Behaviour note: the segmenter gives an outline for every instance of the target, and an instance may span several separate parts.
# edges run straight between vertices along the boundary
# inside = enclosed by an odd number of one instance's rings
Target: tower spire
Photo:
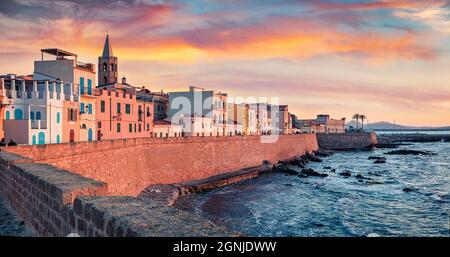
[[[109,84],[117,83],[118,75],[118,58],[113,55],[112,51],[112,47],[109,38],[109,33],[107,33],[105,42],[102,55],[98,59],[98,85],[101,86]]]
[[[107,33],[107,34],[104,46],[103,51],[102,57],[111,57],[113,56],[112,49],[109,38],[109,33]]]

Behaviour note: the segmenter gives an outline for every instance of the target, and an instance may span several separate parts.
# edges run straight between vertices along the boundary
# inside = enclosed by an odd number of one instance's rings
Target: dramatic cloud
[[[355,108],[370,101],[365,113],[378,117],[374,110],[382,111],[386,116],[392,115],[383,106],[395,107],[414,124],[425,111],[437,113],[434,119],[428,118],[426,122],[437,124],[446,123],[442,113],[450,115],[448,90],[450,78],[445,68],[450,66],[450,6],[447,0],[371,0],[349,1],[316,0],[294,1],[248,0],[217,1],[107,0],[94,1],[82,0],[0,0],[0,28],[3,32],[0,50],[0,73],[31,73],[32,61],[38,57],[40,48],[57,47],[78,53],[81,60],[95,62],[101,50],[106,32],[110,33],[115,54],[119,57],[121,75],[129,73],[129,81],[158,83],[158,88],[179,89],[189,83],[231,91],[238,94],[259,91],[280,96],[296,110],[309,115],[321,106],[340,111],[344,115],[351,115]],[[315,108],[306,111],[306,102]],[[281,64],[272,65],[277,59]],[[242,72],[244,68],[254,72]],[[237,68],[230,68],[230,62]]]

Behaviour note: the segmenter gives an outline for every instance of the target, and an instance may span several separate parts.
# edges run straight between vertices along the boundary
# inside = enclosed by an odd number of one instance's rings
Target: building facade
[[[153,117],[155,121],[158,120],[163,120],[167,119],[167,114],[168,108],[169,98],[168,94],[163,92],[163,89],[159,92],[152,92],[144,87],[136,91],[137,99],[140,100],[149,102],[153,102],[154,106],[154,110],[153,111],[154,115]]]
[[[91,141],[96,140],[95,129],[96,131],[95,113],[95,109],[96,100],[93,91],[96,87],[95,82],[95,68],[93,64],[88,64],[77,61],[77,55],[60,49],[41,49],[42,59],[43,60],[34,62],[34,72],[33,77],[36,79],[44,79],[56,81],[61,80],[73,84],[73,89],[79,97],[79,103],[77,121],[79,127],[77,132],[66,131],[69,135],[69,141],[70,143],[73,134],[75,133],[75,141]],[[44,54],[51,55],[57,58],[51,60],[44,60]],[[63,137],[67,139],[67,134]]]
[[[30,78],[24,78],[11,77],[7,78],[2,78],[2,84],[4,92],[9,100],[9,103],[4,110],[4,136],[7,141],[11,139],[20,144],[38,144],[63,143],[63,124],[64,122],[63,115],[65,111],[64,102],[68,101],[75,105],[78,100],[78,96],[71,94],[67,94],[63,91],[65,87],[72,88],[73,84],[65,84],[61,81],[35,80]]]
[[[325,114],[320,114],[314,119],[299,119],[297,123],[298,129],[303,133],[345,133],[345,118],[339,119],[332,119],[329,115]]]
[[[169,92],[169,101],[168,118],[172,123],[177,123],[185,117],[189,117],[194,116],[199,117],[203,117],[211,119],[213,126],[213,135],[218,136],[227,135],[227,122],[228,118],[227,109],[227,94],[225,93],[190,86],[189,91],[173,92]]]

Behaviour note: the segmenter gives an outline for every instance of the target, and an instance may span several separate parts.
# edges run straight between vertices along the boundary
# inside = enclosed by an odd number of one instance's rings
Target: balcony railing
[[[47,124],[46,120],[30,120],[31,125],[31,129],[47,129]]]

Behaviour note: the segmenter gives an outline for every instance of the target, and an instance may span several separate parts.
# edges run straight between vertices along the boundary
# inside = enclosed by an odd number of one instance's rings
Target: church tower
[[[112,48],[109,39],[109,34],[107,34],[102,56],[98,58],[98,85],[103,86],[108,84],[117,83],[118,75],[118,62],[117,57],[113,57]]]

